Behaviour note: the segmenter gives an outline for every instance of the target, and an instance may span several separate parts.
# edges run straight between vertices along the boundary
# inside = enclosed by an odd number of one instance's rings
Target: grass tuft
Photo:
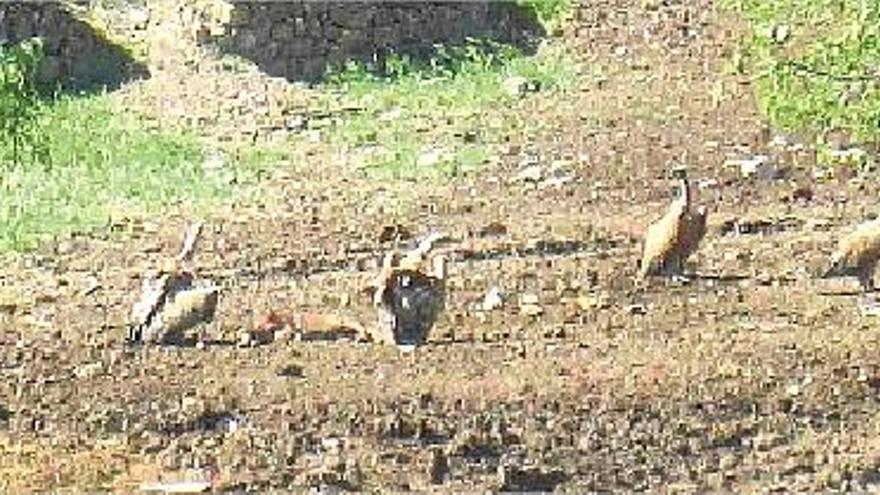
[[[370,176],[389,178],[442,178],[467,174],[477,170],[488,161],[491,146],[504,134],[526,125],[515,118],[505,118],[531,90],[546,94],[566,91],[575,84],[578,69],[566,47],[559,44],[548,44],[541,47],[536,55],[526,56],[513,47],[474,42],[466,47],[454,50],[440,48],[436,57],[424,64],[417,64],[405,57],[393,57],[388,62],[384,73],[358,63],[351,63],[342,71],[329,74],[325,87],[329,92],[326,107],[339,106],[358,109],[358,113],[343,117],[336,123],[332,137],[335,144],[364,155],[361,169]]]
[[[115,111],[107,96],[95,95],[86,97],[66,96],[43,108],[36,124],[48,149],[49,161],[25,167],[7,167],[0,182],[0,249],[24,251],[34,248],[43,239],[108,228],[110,223],[126,218],[142,218],[170,207],[182,207],[195,213],[206,212],[218,199],[226,198],[246,184],[257,180],[260,174],[277,161],[285,159],[279,152],[261,149],[247,151],[238,156],[227,152],[222,166],[212,169],[200,138],[189,131],[167,130],[137,115]]]

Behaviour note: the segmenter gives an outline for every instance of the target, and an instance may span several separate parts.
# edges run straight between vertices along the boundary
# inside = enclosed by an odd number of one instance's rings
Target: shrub
[[[36,83],[36,73],[43,56],[41,39],[34,38],[12,45],[0,46],[0,136],[1,141],[0,158],[5,162],[11,161],[16,166],[21,164],[23,156],[28,152],[33,161],[45,157],[46,148],[36,123],[42,106]]]

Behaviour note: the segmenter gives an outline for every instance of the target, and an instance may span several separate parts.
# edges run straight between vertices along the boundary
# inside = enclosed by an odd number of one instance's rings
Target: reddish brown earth
[[[47,247],[4,269],[0,348],[0,488],[4,493],[109,491],[132,492],[144,481],[201,476],[195,469],[214,466],[216,491],[258,491],[328,485],[361,491],[547,489],[571,491],[749,492],[877,489],[880,444],[878,322],[858,310],[854,281],[815,280],[836,238],[875,209],[876,178],[813,180],[813,153],[771,150],[747,80],[724,71],[741,29],[737,20],[701,0],[673,1],[653,12],[621,0],[605,0],[583,7],[565,38],[578,46],[585,63],[604,68],[605,78],[585,78],[570,100],[533,96],[523,104],[523,118],[541,118],[545,125],[536,134],[512,136],[501,165],[472,178],[436,183],[377,184],[332,167],[308,184],[278,175],[267,185],[262,207],[245,203],[209,218],[196,259],[200,272],[223,286],[217,320],[202,331],[212,339],[203,347],[124,348],[124,322],[144,269],[176,250],[184,220],[172,216],[132,228],[125,241],[79,237]],[[417,235],[436,225],[458,239],[449,269],[447,306],[427,345],[408,355],[390,347],[346,340],[275,342],[250,348],[224,344],[272,309],[295,309],[374,321],[375,314],[361,288],[369,281],[379,255],[393,243],[379,241],[383,227],[399,223]],[[637,234],[666,207],[670,191],[666,164],[684,151],[694,179],[716,181],[697,195],[710,209],[710,231],[692,262],[698,276],[688,285],[636,287],[633,280],[639,255]],[[554,189],[511,182],[527,149],[538,150],[540,165],[562,158],[577,180]],[[723,164],[727,157],[769,153],[786,171],[781,179],[745,179]],[[504,307],[480,312],[474,306],[496,285],[506,294]],[[522,314],[520,297],[537,295],[541,315]],[[731,219],[755,228],[737,236],[724,227]],[[507,232],[481,238],[479,232],[495,221]],[[407,206],[392,214],[398,191],[406,191]],[[96,277],[101,287],[85,296],[89,276]],[[803,187],[812,191],[812,200],[791,199]],[[480,253],[494,249],[508,254],[480,260]]]

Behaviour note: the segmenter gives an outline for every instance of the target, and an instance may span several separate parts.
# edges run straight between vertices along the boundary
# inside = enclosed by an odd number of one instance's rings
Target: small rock
[[[592,295],[580,296],[575,299],[575,302],[581,311],[591,311],[599,309],[605,309],[610,307],[610,297],[606,294],[596,295],[590,294]]]
[[[735,454],[727,453],[729,454],[722,455],[719,461],[719,467],[724,470],[729,470],[735,467],[739,464],[739,459]]]
[[[508,95],[513,96],[520,96],[523,92],[524,87],[527,81],[525,77],[519,76],[511,76],[504,80],[502,84],[503,89]]]
[[[520,312],[527,316],[537,316],[543,313],[543,310],[540,306],[538,296],[534,294],[523,294],[520,299]]]
[[[522,304],[537,304],[539,303],[539,299],[537,295],[535,294],[530,293],[526,293],[521,296],[520,300]]]
[[[484,311],[490,311],[499,308],[503,306],[503,293],[497,286],[493,286],[485,295],[480,305],[480,309]]]
[[[8,315],[14,315],[19,305],[17,302],[6,300],[0,299],[0,313],[4,313]]]
[[[774,26],[772,35],[775,42],[778,43],[783,43],[789,38],[790,32],[790,28],[785,24],[782,24]]]
[[[503,90],[509,95],[513,97],[521,97],[530,92],[536,92],[540,90],[540,83],[537,81],[533,81],[521,76],[510,76],[502,84]]]
[[[60,255],[64,255],[71,254],[74,250],[73,243],[69,240],[63,240],[58,242],[55,249],[56,250],[56,254]]]
[[[141,491],[168,493],[202,493],[208,491],[211,487],[211,482],[207,480],[202,481],[189,481],[169,482],[147,483],[142,484],[140,488]]]
[[[264,345],[273,342],[275,338],[275,329],[267,330],[256,328],[252,329],[243,329],[239,331],[238,338],[238,345],[241,347],[250,347],[258,345]]]
[[[383,112],[378,116],[378,120],[382,122],[386,122],[393,121],[400,119],[403,114],[403,110],[399,107],[396,107],[384,112]]]
[[[864,165],[868,160],[868,156],[866,151],[860,148],[850,147],[852,148],[840,149],[833,149],[828,151],[828,155],[832,162],[833,163],[852,165]]]
[[[767,286],[772,285],[773,279],[773,275],[765,271],[758,274],[755,278],[755,280],[758,285]]]
[[[520,309],[522,314],[529,316],[538,316],[542,314],[544,310],[540,306],[536,305],[521,305]]]
[[[509,492],[553,492],[558,485],[566,481],[568,477],[561,469],[555,469],[546,471],[537,467],[527,466],[506,465],[503,463],[498,466],[498,473],[502,491]]]
[[[574,181],[574,176],[555,176],[546,179],[540,183],[539,188],[542,189],[549,187],[554,187],[558,189],[566,184]]]
[[[627,307],[627,313],[635,315],[643,315],[647,313],[647,309],[644,305],[640,304],[632,304]]]
[[[221,169],[226,165],[226,160],[222,153],[216,151],[208,153],[206,157],[202,163],[202,169],[206,171],[213,171]]]
[[[482,238],[489,237],[493,237],[506,235],[508,232],[507,226],[502,223],[494,221],[486,225],[479,231],[478,236]]]
[[[294,115],[286,120],[285,125],[288,130],[295,131],[299,131],[304,130],[308,128],[308,120],[305,116],[301,115]]]
[[[148,8],[135,6],[130,9],[128,13],[129,21],[135,30],[145,30],[150,20],[151,14]]]
[[[342,447],[342,441],[337,437],[326,437],[321,439],[321,445],[324,450],[331,452],[338,452]]]
[[[103,372],[103,364],[100,362],[92,362],[94,363],[89,363],[78,366],[75,370],[74,373],[77,378],[83,379],[92,378],[97,376]]]
[[[416,165],[419,167],[431,167],[437,165],[442,159],[444,153],[443,149],[435,148],[424,152],[419,155],[416,160]]]
[[[87,296],[97,291],[101,287],[97,277],[91,275],[86,278],[85,285],[81,293],[82,296]]]
[[[56,302],[58,300],[59,296],[58,292],[53,290],[49,290],[36,294],[34,301],[39,304]]]
[[[405,226],[398,224],[388,225],[382,227],[382,230],[379,235],[379,242],[383,243],[391,241],[400,241],[410,239],[412,238],[412,234]]]
[[[808,186],[797,187],[791,194],[790,197],[792,201],[802,201],[807,202],[812,201],[814,194],[812,189]]]
[[[782,135],[775,135],[772,139],[768,144],[771,148],[772,147],[783,149],[787,149],[792,143],[789,137]]]
[[[760,433],[752,439],[752,443],[755,448],[759,451],[765,451],[770,449],[778,445],[782,442],[782,438],[779,435],[770,433]]]
[[[718,189],[720,185],[719,180],[712,178],[704,179],[698,181],[698,185],[699,189],[703,190],[710,189]]]
[[[536,183],[540,182],[543,176],[543,171],[541,165],[529,165],[522,169],[517,175],[515,179],[520,182],[529,182]]]
[[[302,366],[295,364],[289,364],[278,369],[276,375],[289,378],[304,378],[304,370]]]
[[[820,167],[822,166],[814,168],[812,175],[815,180],[820,181],[832,179],[834,178],[834,169],[830,167]]]
[[[767,180],[775,178],[779,172],[766,155],[758,155],[751,158],[741,159],[727,160],[724,165],[728,166],[737,167],[744,178],[756,177],[762,180]]]
[[[867,317],[875,317],[880,316],[880,305],[875,301],[870,301],[859,305],[861,315]]]

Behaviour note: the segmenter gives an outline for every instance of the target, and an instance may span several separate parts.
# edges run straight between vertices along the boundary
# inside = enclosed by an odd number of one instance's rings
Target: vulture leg
[[[859,267],[856,275],[859,282],[864,293],[874,292],[874,274],[876,263],[868,263]]]

